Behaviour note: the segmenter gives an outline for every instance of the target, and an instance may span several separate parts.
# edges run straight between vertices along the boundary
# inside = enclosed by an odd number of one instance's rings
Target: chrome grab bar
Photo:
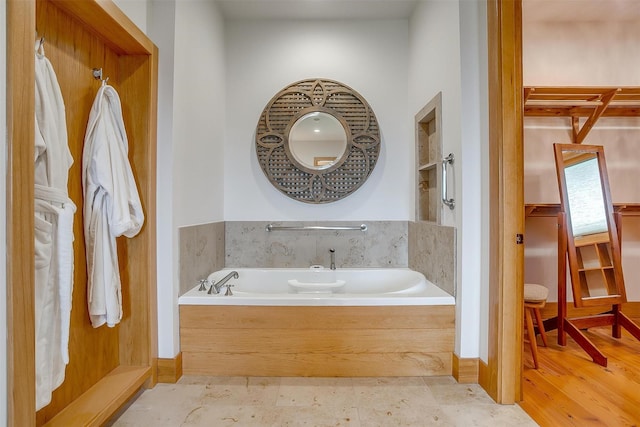
[[[449,199],[448,197],[447,180],[447,164],[454,164],[454,155],[455,154],[451,153],[442,160],[442,186],[441,184],[442,192],[442,202],[452,210],[453,210],[455,206],[455,202],[453,198]]]
[[[362,224],[359,226],[276,226],[272,224],[268,224],[266,227],[266,232],[277,231],[300,231],[311,230],[334,231],[366,231],[368,227],[366,224]]]

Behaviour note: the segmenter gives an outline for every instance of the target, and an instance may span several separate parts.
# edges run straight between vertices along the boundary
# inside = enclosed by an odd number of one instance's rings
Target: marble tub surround
[[[290,230],[266,231],[267,221],[227,221],[225,229],[226,253],[226,267],[264,268],[285,268],[296,267],[303,268],[312,265],[322,265],[329,268],[330,260],[329,249],[334,248],[336,252],[336,266],[340,268],[361,267],[380,267],[395,268],[408,266],[408,233],[406,221],[340,221],[270,222],[275,226],[339,226],[348,225],[357,227],[364,223],[368,227],[367,231],[342,231],[310,230],[300,231]]]
[[[216,222],[212,223],[181,227],[179,230],[180,258],[180,296],[191,289],[198,280],[205,278],[212,272],[223,268],[225,263],[225,222]]]
[[[455,296],[456,248],[456,228],[439,225],[431,222],[420,221],[408,223],[408,267],[424,274],[427,279],[451,295]]]
[[[178,426],[344,426],[478,426],[537,426],[519,406],[495,404],[478,384],[458,384],[451,376],[431,377],[369,378],[303,378],[245,377],[211,377],[185,376],[176,384],[159,384],[154,388],[143,392],[119,417],[107,424],[116,427],[143,426],[173,427]]]

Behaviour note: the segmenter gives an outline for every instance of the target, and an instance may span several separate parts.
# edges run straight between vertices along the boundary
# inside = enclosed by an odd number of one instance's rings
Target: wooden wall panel
[[[6,279],[7,293],[6,297],[7,311],[7,422],[9,426],[32,426],[35,422],[35,380],[34,281],[34,193],[33,189],[34,165],[34,115],[25,113],[34,111],[35,99],[33,55],[25,56],[22,52],[32,52],[34,44],[35,22],[35,4],[21,0],[7,0],[7,84],[6,103],[7,125],[7,207],[6,216],[7,238]]]
[[[39,411],[37,417],[37,424],[42,425],[119,365],[118,344],[118,328],[103,327],[95,329],[90,324],[87,306],[87,277],[83,225],[82,156],[87,122],[93,101],[101,83],[92,76],[93,67],[102,68],[104,75],[110,77],[109,83],[118,88],[117,58],[103,43],[74,20],[47,1],[38,0],[36,11],[36,29],[39,35],[45,37],[45,54],[52,64],[58,79],[65,105],[69,146],[74,162],[69,172],[69,195],[78,208],[74,217],[74,281],[69,346],[70,360],[63,385],[54,391],[51,404]]]
[[[183,374],[188,375],[239,376],[292,376],[315,377],[372,377],[395,376],[436,376],[451,375],[451,352],[437,353],[397,353],[325,354],[250,354],[224,353],[212,355],[212,353],[183,353]]]
[[[259,331],[248,329],[228,329],[224,330],[206,329],[180,329],[182,352],[210,352],[249,353],[257,351],[267,353],[352,353],[417,352],[423,351],[436,352],[450,351],[454,344],[454,331],[437,329],[424,330],[410,329],[354,329],[342,330],[320,329],[264,329]]]
[[[155,164],[157,156],[156,149],[156,120],[139,120],[146,117],[157,117],[157,62],[146,55],[128,55],[119,58],[119,73],[120,93],[129,142],[129,156],[145,215],[145,222],[139,234],[134,239],[122,238],[118,240],[119,258],[126,260],[130,263],[122,277],[123,285],[123,308],[125,315],[120,326],[120,362],[125,365],[138,366],[147,366],[152,364],[157,350],[156,334],[149,334],[147,329],[157,330],[156,301],[156,175]],[[156,368],[152,376],[156,377]]]
[[[271,307],[249,306],[182,306],[180,310],[181,328],[180,332],[184,374],[272,376],[359,376],[451,375],[455,332],[454,319],[454,306],[338,307]]]
[[[7,404],[9,425],[29,427],[42,424],[53,418],[55,425],[72,425],[67,421],[79,417],[78,408],[82,408],[83,425],[91,425],[90,419],[105,420],[144,383],[154,385],[157,344],[155,289],[155,152],[157,96],[157,47],[109,0],[8,0],[7,5],[7,42],[9,62],[7,72],[8,168],[7,193],[7,269],[9,398]],[[74,228],[75,272],[69,348],[71,361],[66,370],[66,382],[54,392],[51,405],[35,414],[34,311],[33,146],[34,132],[34,44],[36,34],[45,37],[45,53],[54,66],[65,102],[70,149],[75,160],[69,175],[69,194],[77,206]],[[91,74],[94,67],[102,69],[115,89],[126,93],[126,102],[134,104],[126,127],[132,126],[131,137],[142,150],[134,150],[134,169],[145,179],[140,183],[147,212],[147,231],[128,249],[120,273],[127,278],[132,304],[127,308],[136,311],[124,327],[92,329],[86,307],[86,277],[82,214],[81,170],[83,141],[90,108],[100,84]],[[123,357],[119,351],[123,344],[130,346]],[[125,366],[138,362],[142,366]]]
[[[411,306],[395,307],[391,306],[369,307],[290,307],[284,306],[275,308],[267,306],[180,306],[180,328],[200,329],[243,328],[257,328],[332,329],[390,329],[434,329],[454,327],[455,306]]]

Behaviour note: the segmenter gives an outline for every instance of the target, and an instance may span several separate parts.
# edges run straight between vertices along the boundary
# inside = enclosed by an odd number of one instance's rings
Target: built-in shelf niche
[[[441,188],[442,164],[441,107],[442,109],[441,93],[439,93],[415,115],[416,160],[417,165],[416,178],[416,220],[433,222],[439,224],[442,203],[441,198]]]

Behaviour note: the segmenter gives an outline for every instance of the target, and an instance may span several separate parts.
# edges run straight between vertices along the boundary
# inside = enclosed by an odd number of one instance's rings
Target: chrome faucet
[[[335,270],[336,269],[335,260],[335,249],[331,248],[330,250],[329,248],[330,256],[330,268],[331,270]]]
[[[227,282],[232,278],[238,279],[239,275],[238,275],[237,271],[232,271],[217,283],[213,283],[210,288],[208,292],[208,294],[219,294],[221,289],[225,284]],[[229,286],[231,285],[226,285]]]
[[[199,286],[198,291],[206,291],[206,285],[210,282],[206,279],[202,279],[198,281]]]

